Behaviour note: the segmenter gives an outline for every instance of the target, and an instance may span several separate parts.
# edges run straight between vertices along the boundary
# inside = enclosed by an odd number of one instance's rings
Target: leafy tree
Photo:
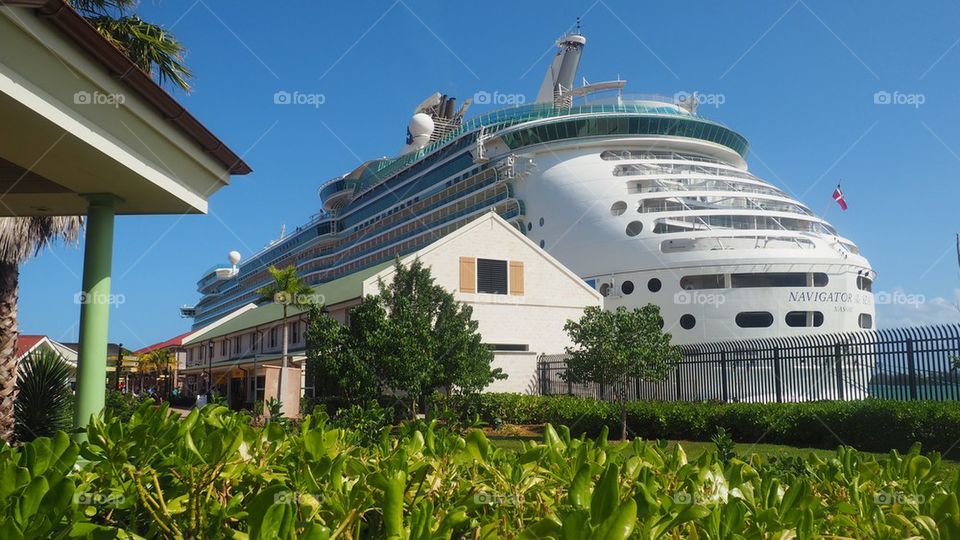
[[[288,307],[293,306],[299,308],[306,307],[311,304],[314,291],[297,273],[296,269],[292,264],[282,269],[272,266],[268,270],[272,278],[272,283],[257,290],[257,294],[264,300],[275,302],[282,305],[283,312],[282,323],[282,347],[280,381],[279,382],[278,397],[282,402],[284,394],[287,376],[287,361],[289,341]]]
[[[414,409],[418,398],[441,389],[466,393],[478,391],[497,379],[505,378],[500,369],[490,370],[493,354],[482,342],[477,323],[472,317],[472,307],[457,302],[451,293],[435,282],[429,269],[417,258],[407,268],[397,259],[391,283],[378,282],[379,295],[366,298],[363,302],[380,304],[385,313],[386,329],[375,327],[377,340],[387,337],[386,341],[372,343],[381,346],[379,356],[387,363],[384,381],[389,388],[401,389],[413,398]]]
[[[72,419],[72,393],[69,381],[71,367],[56,353],[49,350],[32,351],[20,365],[15,406],[15,435],[18,442],[29,442],[38,437],[50,437],[59,430],[69,429]]]
[[[376,398],[379,394],[379,381],[370,368],[361,363],[350,330],[325,313],[321,306],[313,305],[310,309],[307,331],[305,332],[307,376],[313,387],[315,403],[323,403],[331,415],[335,414],[339,409],[354,404],[360,404]]]
[[[663,381],[671,367],[681,359],[680,349],[670,344],[671,335],[662,331],[659,307],[650,303],[643,307],[629,310],[622,306],[611,312],[594,306],[587,307],[580,321],[567,320],[565,329],[575,346],[565,348],[568,355],[566,378],[572,382],[583,383],[589,382],[610,386],[621,413],[621,439],[627,438],[626,408],[626,392],[630,380],[635,378],[650,382]]]
[[[334,328],[335,322],[316,311],[311,314],[311,325],[307,338],[307,356],[312,365],[316,392],[326,398],[338,398],[348,403],[361,403],[395,390],[401,391],[410,398],[414,412],[419,398],[440,389],[467,393],[478,391],[494,380],[505,377],[499,369],[491,370],[492,353],[482,344],[477,322],[472,319],[472,308],[456,301],[452,295],[434,282],[429,269],[417,259],[407,268],[397,259],[391,283],[379,282],[379,294],[367,296],[351,313],[349,329]]]

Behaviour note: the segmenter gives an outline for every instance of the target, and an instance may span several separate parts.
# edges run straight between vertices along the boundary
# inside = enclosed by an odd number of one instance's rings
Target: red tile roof
[[[19,335],[17,343],[17,359],[23,356],[27,353],[41,341],[47,337],[42,335]]]
[[[154,350],[155,350],[178,346],[182,345],[183,339],[184,338],[194,332],[190,331],[167,340],[140,349],[135,351],[134,354],[138,355],[145,354]]]

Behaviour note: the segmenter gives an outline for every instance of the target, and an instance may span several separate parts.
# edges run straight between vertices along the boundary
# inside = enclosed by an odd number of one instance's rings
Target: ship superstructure
[[[293,264],[312,285],[322,283],[415,251],[486,212],[495,211],[605,295],[607,307],[660,304],[665,326],[679,343],[874,328],[873,270],[854,244],[799,201],[747,170],[748,142],[742,135],[697,113],[697,95],[670,97],[627,94],[622,80],[574,86],[577,67],[587,39],[575,32],[558,41],[558,47],[535,102],[464,119],[470,100],[457,107],[455,99],[437,92],[416,106],[399,156],[368,161],[348,174],[327,181],[318,188],[323,210],[302,226],[272,243],[230,272],[214,266],[197,283],[203,299],[185,311],[199,328],[258,298],[255,291],[269,281],[268,266]]]

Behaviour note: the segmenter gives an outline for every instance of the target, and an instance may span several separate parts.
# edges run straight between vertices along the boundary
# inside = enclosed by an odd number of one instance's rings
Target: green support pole
[[[111,303],[111,273],[114,223],[116,197],[108,194],[91,194],[86,196],[89,202],[85,239],[79,334],[79,347],[77,365],[74,429],[84,429],[92,416],[102,411],[105,401],[106,369],[109,311]],[[74,438],[79,441],[86,438],[86,433],[75,433]]]

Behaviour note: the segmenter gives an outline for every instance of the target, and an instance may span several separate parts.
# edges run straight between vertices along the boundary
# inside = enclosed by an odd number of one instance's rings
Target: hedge
[[[960,403],[923,401],[904,402],[870,399],[861,401],[832,401],[773,404],[745,403],[702,403],[641,401],[627,403],[628,427],[634,435],[648,439],[708,441],[721,426],[738,442],[755,442],[830,449],[842,444],[867,451],[886,452],[892,449],[906,451],[916,442],[920,442],[926,451],[936,451],[960,458],[960,448],[954,448],[960,440]],[[536,424],[568,425],[574,435],[596,436],[605,425],[613,433],[619,433],[619,410],[615,403],[575,397],[487,393],[446,398],[442,403],[464,420],[477,416],[487,423]]]

